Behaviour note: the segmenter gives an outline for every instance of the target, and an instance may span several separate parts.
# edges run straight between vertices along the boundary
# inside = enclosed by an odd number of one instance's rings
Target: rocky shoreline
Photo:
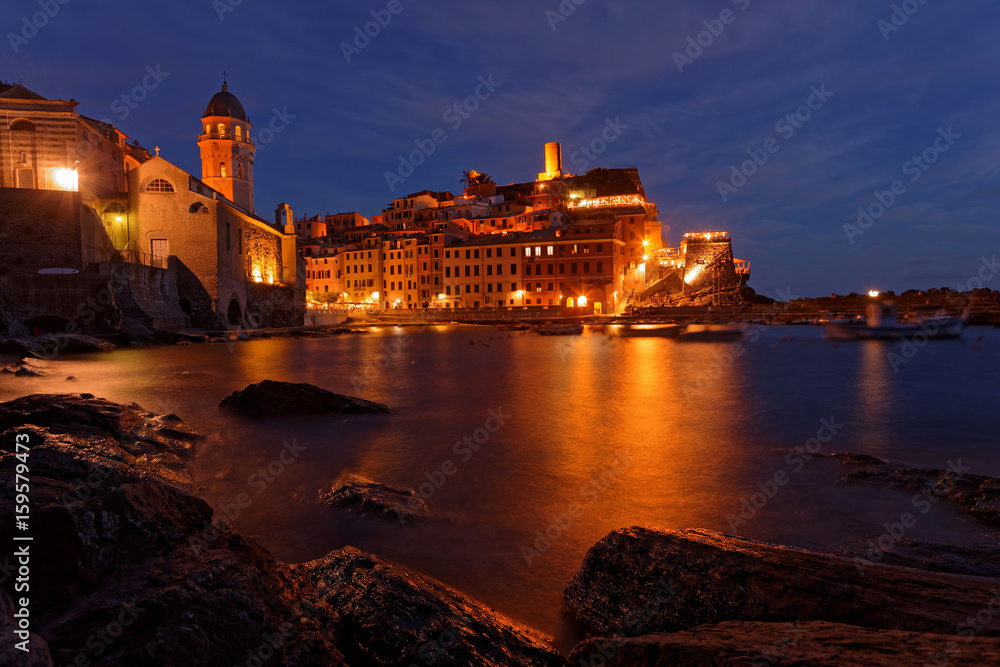
[[[550,665],[997,664],[1000,653],[1000,555],[922,545],[930,565],[922,570],[882,561],[859,568],[854,559],[765,544],[704,530],[662,531],[637,526],[614,531],[590,549],[579,572],[566,586],[564,608],[578,629],[591,635],[564,658],[553,647],[552,640],[439,582],[349,546],[314,561],[294,565],[276,561],[260,544],[214,518],[210,505],[195,496],[185,460],[199,445],[199,436],[176,415],[155,415],[134,404],[119,405],[87,394],[29,395],[0,404],[0,539],[10,545],[14,527],[15,435],[27,435],[30,444],[32,548],[30,655],[4,641],[0,663],[16,665],[463,665]],[[344,478],[330,489],[333,504],[364,507],[368,494],[392,494],[375,500],[374,509],[404,502],[397,492],[370,480]],[[984,509],[980,518],[990,520],[996,480],[956,478],[945,499]],[[867,476],[848,483],[897,483],[909,489],[941,477],[865,460]],[[14,577],[6,569],[0,598],[0,622],[5,638],[16,630]]]

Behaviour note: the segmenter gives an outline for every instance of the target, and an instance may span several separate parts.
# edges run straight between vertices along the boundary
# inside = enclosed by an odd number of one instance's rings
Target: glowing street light
[[[71,191],[78,191],[78,172],[74,169],[61,168],[53,170],[53,178],[57,187],[62,190]]]
[[[880,292],[877,290],[870,290],[868,293],[869,297],[876,298],[879,296]]]

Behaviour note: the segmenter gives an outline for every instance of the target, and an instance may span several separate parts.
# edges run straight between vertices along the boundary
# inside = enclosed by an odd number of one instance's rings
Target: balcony
[[[235,135],[227,133],[225,134],[212,133],[208,134],[203,134],[198,136],[198,140],[199,142],[207,140],[230,140],[245,144],[255,148],[255,142],[247,137],[246,136],[236,137]]]

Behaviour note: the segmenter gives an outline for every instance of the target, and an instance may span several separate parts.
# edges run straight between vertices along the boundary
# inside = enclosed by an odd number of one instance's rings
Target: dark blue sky
[[[659,206],[668,244],[676,245],[682,232],[729,228],[737,255],[753,262],[752,287],[773,297],[778,288],[800,295],[883,289],[924,288],[965,284],[1000,247],[1000,86],[1000,4],[992,0],[897,2],[896,28],[889,0],[734,0],[655,2],[564,0],[562,17],[559,0],[399,1],[400,10],[348,64],[341,45],[391,4],[389,0],[347,3],[208,0],[155,3],[69,0],[34,36],[23,20],[40,11],[38,0],[4,0],[1,12],[0,79],[22,80],[45,98],[76,98],[81,114],[108,119],[149,148],[159,145],[165,158],[198,175],[198,120],[225,72],[255,126],[259,149],[255,165],[257,212],[270,220],[275,205],[286,200],[299,215],[357,210],[370,217],[394,197],[384,176],[439,127],[447,137],[394,194],[430,189],[459,191],[461,170],[475,168],[502,183],[532,180],[543,167],[543,143],[562,141],[567,170],[622,164],[638,165],[648,194]],[[843,229],[898,178],[896,201],[860,235]],[[448,110],[491,77],[500,84],[459,126]],[[593,161],[574,152],[600,135],[610,119],[628,127]],[[158,67],[166,75],[133,110],[116,102]],[[768,161],[744,182],[731,179],[731,167],[752,158]],[[678,58],[709,26],[719,35],[701,35],[703,51],[678,66]],[[275,109],[288,114],[267,144],[260,132],[275,119]],[[935,164],[906,163],[927,150]],[[720,195],[719,181],[742,186]],[[783,120],[798,110],[805,122]],[[831,96],[809,98],[824,86]],[[1000,274],[986,284],[1000,289]]]

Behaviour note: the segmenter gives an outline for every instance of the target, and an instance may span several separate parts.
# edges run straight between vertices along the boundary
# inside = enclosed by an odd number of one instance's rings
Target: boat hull
[[[622,337],[649,337],[676,338],[681,335],[685,328],[683,325],[626,325],[619,328],[618,335]]]
[[[680,335],[679,340],[689,342],[732,342],[741,340],[744,335],[744,329],[741,325],[723,324],[692,324],[687,326],[686,330]]]
[[[824,326],[825,337],[829,340],[843,341],[858,340],[899,340],[923,336],[929,339],[952,339],[959,338],[965,326],[966,322],[964,318],[930,318],[917,323],[905,323],[882,326],[872,326],[831,323]]]

